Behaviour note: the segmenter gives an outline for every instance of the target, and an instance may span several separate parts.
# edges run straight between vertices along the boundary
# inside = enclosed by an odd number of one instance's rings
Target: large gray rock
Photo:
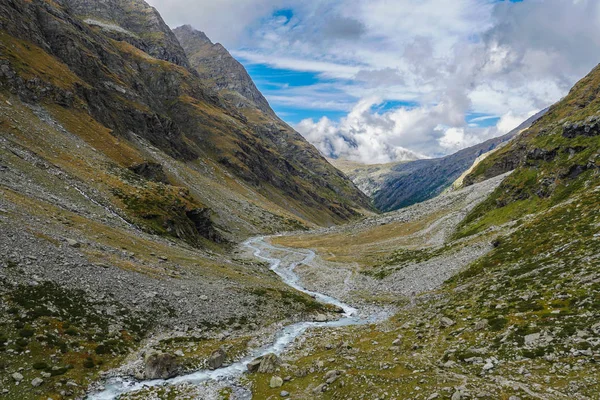
[[[38,387],[44,383],[43,379],[39,378],[34,378],[31,383],[32,386],[34,387]]]
[[[173,355],[160,352],[149,352],[144,359],[144,377],[147,379],[167,379],[176,376],[179,370],[179,364],[176,357]]]
[[[219,368],[224,364],[226,357],[227,356],[225,351],[223,348],[219,348],[219,349],[213,352],[208,360],[208,364],[209,368],[214,370]]]
[[[254,360],[247,364],[248,371],[252,373],[256,372],[261,373],[273,373],[277,368],[280,364],[280,360],[278,356],[272,353],[266,355],[258,358]]]
[[[250,373],[254,373],[259,371],[258,370],[262,361],[262,358],[258,358],[252,361],[247,364],[247,368]]]
[[[258,369],[259,374],[260,373],[273,373],[280,364],[280,360],[278,356],[272,353],[266,355],[262,358],[261,363]]]

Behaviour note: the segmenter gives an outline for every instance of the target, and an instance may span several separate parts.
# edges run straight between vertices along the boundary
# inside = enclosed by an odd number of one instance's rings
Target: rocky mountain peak
[[[143,0],[63,0],[64,4],[78,17],[84,20],[88,25],[100,28],[113,39],[127,42],[155,58],[171,62],[186,68],[190,66],[184,51],[179,44],[176,37],[164,21],[158,11]]]
[[[273,117],[274,113],[267,101],[255,85],[245,68],[219,43],[214,44],[203,32],[199,31],[188,25],[185,25],[177,28],[173,31],[186,53],[191,65],[199,74],[202,79],[234,104],[237,108],[256,108]]]
[[[179,27],[175,30],[180,32],[180,36],[185,39],[185,38],[194,39],[200,42],[207,43],[211,45],[214,44],[205,33],[199,30],[194,29],[191,25],[187,24]]]

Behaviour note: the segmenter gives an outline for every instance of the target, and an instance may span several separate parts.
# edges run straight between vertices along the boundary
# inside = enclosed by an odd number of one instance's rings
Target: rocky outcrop
[[[588,136],[586,137],[596,136],[600,135],[600,117],[596,116],[591,116],[583,121],[574,123],[564,123],[563,128],[562,136],[569,139],[572,139],[578,136]]]
[[[168,184],[169,180],[161,164],[150,162],[144,162],[130,167],[130,170],[136,174],[144,178],[155,182]]]
[[[189,68],[189,63],[184,51],[179,44],[176,37],[164,21],[158,11],[142,0],[62,0],[72,11],[76,15],[89,25],[100,29],[107,35],[118,41],[125,41],[146,53],[158,59],[165,60],[184,67]]]
[[[244,67],[220,44],[213,44],[205,34],[188,25],[185,25],[177,28],[173,31],[187,55],[192,65],[196,70],[201,78],[218,91],[222,93],[238,107],[255,107],[274,117],[274,113],[264,96],[259,91]]]

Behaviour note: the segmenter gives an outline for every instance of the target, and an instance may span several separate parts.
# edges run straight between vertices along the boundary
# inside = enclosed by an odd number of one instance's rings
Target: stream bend
[[[141,381],[126,377],[112,378],[105,383],[104,390],[89,394],[87,400],[113,400],[123,394],[137,391],[145,388],[169,385],[176,385],[181,383],[198,384],[211,380],[220,381],[234,381],[248,371],[246,365],[252,360],[270,353],[281,355],[292,342],[309,328],[320,327],[337,327],[370,323],[380,320],[383,316],[377,315],[361,318],[357,309],[339,300],[324,294],[308,290],[301,285],[299,276],[295,273],[295,269],[298,265],[311,263],[315,257],[315,253],[310,250],[299,250],[276,246],[269,244],[264,237],[255,237],[245,242],[241,245],[251,250],[256,258],[269,262],[271,270],[277,274],[286,285],[311,296],[320,302],[337,306],[343,310],[342,316],[338,321],[320,322],[305,321],[286,326],[277,333],[274,342],[253,351],[246,357],[226,367],[215,370],[202,370],[165,380],[160,379]],[[275,251],[304,256],[301,261],[291,262],[287,265],[280,259],[268,254]]]

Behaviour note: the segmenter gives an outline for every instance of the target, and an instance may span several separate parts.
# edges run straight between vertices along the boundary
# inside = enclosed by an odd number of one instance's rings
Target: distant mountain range
[[[445,157],[433,159],[427,159],[379,165],[367,165],[338,160],[330,161],[347,174],[362,191],[372,197],[375,207],[384,212],[391,211],[430,199],[438,195],[448,188],[464,173],[469,170],[477,159],[504,145],[525,129],[529,127],[548,111],[544,110],[529,118],[512,131],[502,136],[488,140],[480,144],[467,148]]]

